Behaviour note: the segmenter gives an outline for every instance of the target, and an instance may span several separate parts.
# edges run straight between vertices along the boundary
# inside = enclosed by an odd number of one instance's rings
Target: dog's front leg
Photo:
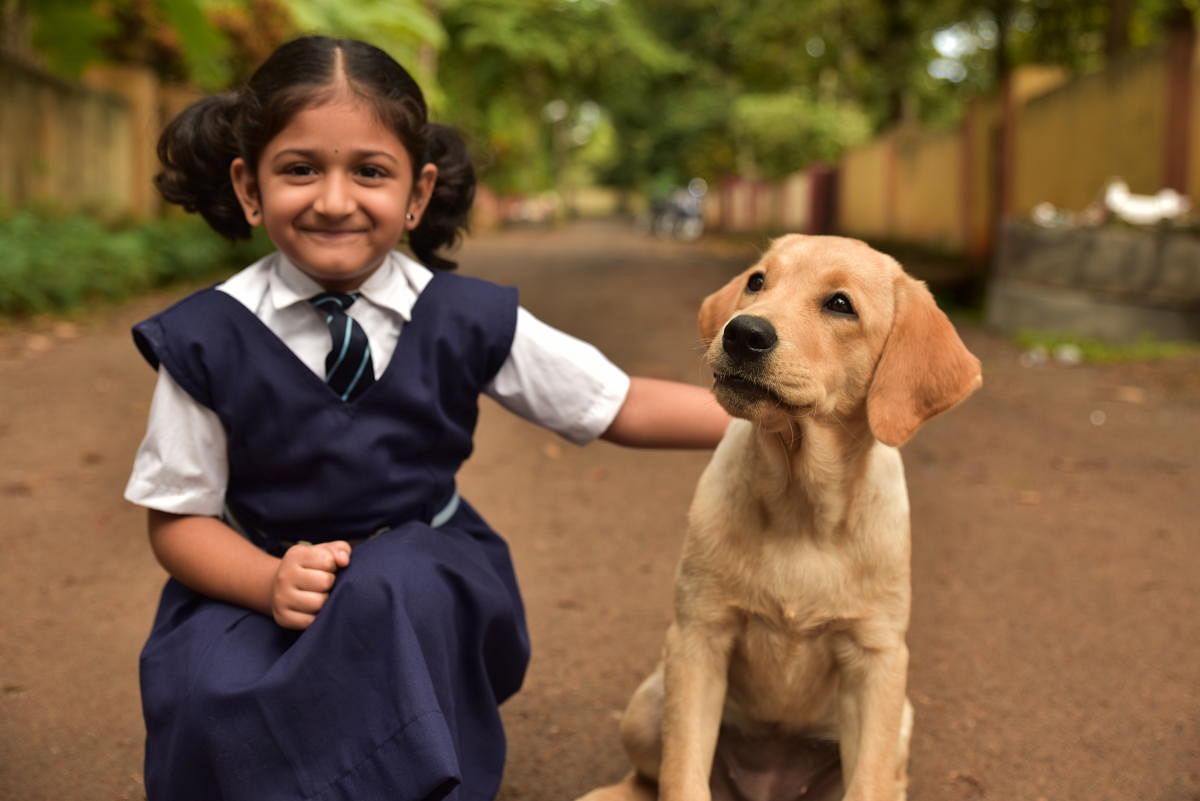
[[[898,745],[904,711],[908,653],[906,645],[901,642],[878,649],[867,650],[858,645],[846,646],[855,652],[842,663],[839,693],[840,718],[839,735],[844,773],[847,781],[846,801],[895,801],[899,791],[897,780]]]
[[[709,782],[726,693],[732,634],[723,627],[681,624],[677,621],[668,630],[664,651],[664,670],[663,747],[659,779],[660,801],[707,801],[711,798]]]

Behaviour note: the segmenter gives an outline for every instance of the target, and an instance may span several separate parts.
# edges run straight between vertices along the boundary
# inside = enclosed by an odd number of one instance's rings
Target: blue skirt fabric
[[[465,502],[445,526],[435,529],[420,523],[406,524],[357,546],[314,623],[302,633],[281,629],[271,618],[194,593],[172,579],[166,584],[151,635],[141,654],[142,699],[147,729],[145,776],[148,801],[297,801],[419,801],[492,799],[499,789],[505,756],[505,741],[498,706],[521,686],[529,654],[524,614],[506,545]]]

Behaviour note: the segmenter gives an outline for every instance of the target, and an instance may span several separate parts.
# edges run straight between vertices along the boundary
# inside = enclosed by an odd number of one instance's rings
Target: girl
[[[474,176],[462,141],[452,130],[428,122],[422,93],[408,74],[382,51],[360,42],[311,36],[281,46],[237,94],[200,100],[175,119],[161,136],[159,188],[167,199],[202,214],[217,232],[236,239],[261,224],[278,250],[216,287],[199,292],[134,327],[135,342],[159,375],[145,437],[125,497],[148,508],[153,553],[170,575],[140,662],[147,735],[145,778],[150,801],[314,799],[491,799],[498,790],[506,747],[497,706],[520,687],[529,655],[523,611],[506,544],[455,490],[454,474],[470,453],[480,393],[580,444],[599,436],[621,444],[654,447],[713,447],[728,420],[703,388],[626,376],[594,349],[537,321],[517,304],[516,291],[457,275],[437,250],[456,241],[473,198]],[[416,260],[394,250],[406,241]]]

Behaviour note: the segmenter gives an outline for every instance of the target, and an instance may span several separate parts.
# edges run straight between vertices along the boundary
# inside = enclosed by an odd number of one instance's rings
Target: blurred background
[[[131,348],[128,326],[267,253],[269,241],[224,242],[198,218],[164,207],[153,187],[156,136],[170,117],[202,94],[235,89],[280,42],[308,31],[365,39],[389,51],[419,78],[437,118],[466,133],[481,179],[469,237],[458,254],[462,271],[519,287],[524,305],[547,322],[591,342],[631,373],[706,384],[694,328],[697,305],[785,232],[838,233],[867,239],[927,281],[984,367],[984,387],[960,408],[931,423],[904,450],[914,529],[910,696],[916,708],[911,799],[1036,801],[1198,801],[1200,780],[1200,233],[1192,199],[1200,195],[1200,66],[1193,0],[31,0],[0,0],[0,800],[144,799],[137,662],[164,578],[144,539],[144,514],[121,499],[155,378]],[[473,457],[459,476],[464,493],[510,541],[527,604],[535,651],[525,689],[503,708],[512,744],[502,801],[564,801],[625,772],[615,721],[633,689],[654,665],[671,612],[671,581],[690,494],[708,454],[629,451],[602,443],[578,450],[485,402]]]
[[[1198,333],[1177,307],[1195,303],[1200,289],[1151,243],[1093,230],[1114,217],[1113,197],[1132,205],[1134,226],[1182,220],[1200,184],[1194,0],[763,0],[751,3],[714,0],[210,0],[4,0],[0,20],[0,170],[1,246],[16,256],[0,268],[0,314],[46,311],[210,270],[221,258],[244,264],[242,251],[230,257],[196,221],[166,221],[151,179],[156,167],[153,142],[165,121],[201,93],[236,88],[279,43],[308,30],[366,39],[389,51],[419,77],[438,119],[460,126],[470,140],[481,181],[474,229],[624,214],[656,234],[690,239],[702,233],[839,232],[947,258],[938,277],[979,299],[994,270],[1008,275],[990,299],[989,315],[1008,329],[1038,327],[1040,313],[1080,315],[1060,289],[1083,289],[1098,301],[1123,297],[1145,306],[1129,324],[1074,322],[1085,335],[1193,337]],[[1062,259],[1092,251],[1097,238],[1114,256],[1086,269],[1060,270]],[[85,251],[96,268],[74,276],[45,266]],[[1037,284],[1054,297],[1031,300],[1027,287]]]

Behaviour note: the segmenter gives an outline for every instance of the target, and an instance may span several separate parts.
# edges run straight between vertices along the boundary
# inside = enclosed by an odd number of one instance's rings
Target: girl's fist
[[[272,613],[277,624],[284,628],[302,630],[311,625],[333,586],[337,571],[349,565],[351,546],[343,541],[315,544],[300,543],[289,548],[280,561],[276,572],[272,589]]]

